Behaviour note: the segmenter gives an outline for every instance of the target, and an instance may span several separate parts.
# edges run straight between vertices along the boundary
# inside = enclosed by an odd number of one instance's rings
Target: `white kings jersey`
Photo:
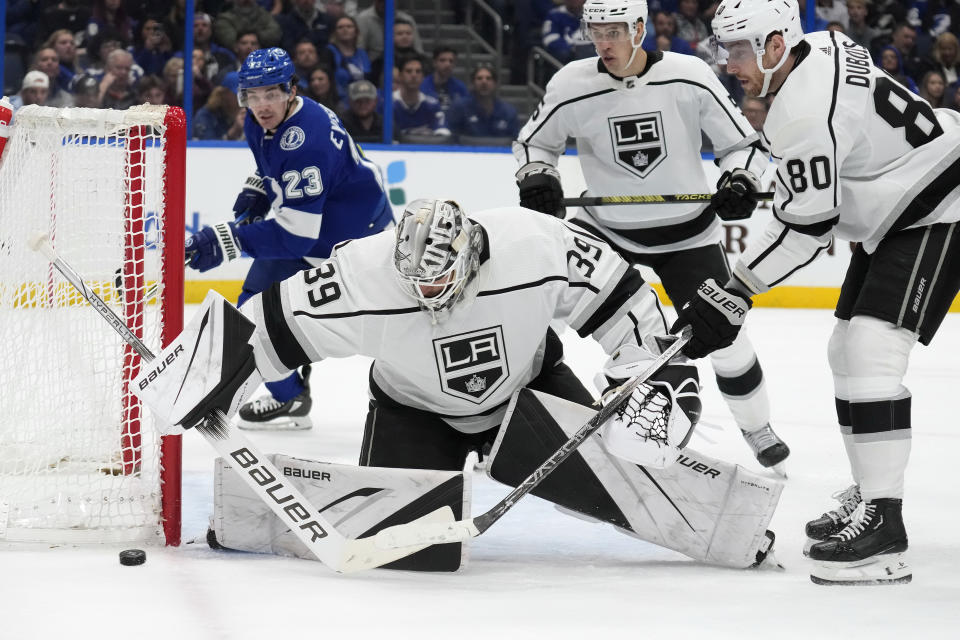
[[[340,244],[331,257],[317,268],[304,271],[250,299],[241,309],[258,325],[252,341],[258,368],[266,380],[281,379],[296,367],[311,361],[359,354],[372,357],[371,383],[397,403],[438,414],[458,431],[477,432],[500,424],[510,396],[555,362],[543,362],[545,339],[551,320],[560,319],[583,336],[592,335],[608,354],[624,343],[639,343],[645,335],[667,333],[667,324],[654,291],[610,247],[593,236],[558,219],[518,207],[481,211],[470,218],[482,226],[485,244],[473,294],[458,302],[444,321],[435,324],[399,286],[392,260],[396,235],[390,231]]]
[[[773,219],[762,237],[749,244],[733,272],[754,294],[768,290],[814,259],[834,237],[860,243],[871,254],[886,235],[908,228],[960,220],[960,113],[934,108],[873,65],[868,51],[833,32],[819,32],[805,35],[806,47],[776,95],[765,122],[764,137],[777,164]]]
[[[759,177],[769,163],[756,134],[708,65],[692,55],[650,53],[643,73],[622,79],[610,75],[598,57],[571,62],[554,75],[540,104],[513,143],[513,153],[521,167],[530,162],[543,162],[555,167],[569,137],[574,137],[589,196],[638,195],[714,192],[715,185],[706,178],[701,159],[702,132],[710,138],[722,170],[747,168]],[[706,202],[591,207],[574,211],[573,217],[607,229],[611,240],[625,249],[639,253],[661,253],[713,244],[719,240],[720,224]]]

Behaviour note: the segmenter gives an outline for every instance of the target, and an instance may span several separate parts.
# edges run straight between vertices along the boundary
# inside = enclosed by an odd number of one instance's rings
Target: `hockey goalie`
[[[597,341],[611,357],[603,370],[603,384],[614,388],[647,368],[669,341],[656,293],[605,242],[560,220],[515,207],[476,212],[469,217],[454,200],[417,200],[407,205],[396,230],[338,245],[330,260],[279,283],[247,302],[240,311],[212,293],[186,330],[138,380],[139,396],[168,422],[188,429],[217,407],[231,415],[262,379],[280,379],[299,366],[361,353],[374,359],[369,378],[370,403],[358,468],[276,456],[275,461],[304,493],[349,536],[368,536],[447,504],[459,519],[469,517],[469,474],[463,468],[472,452],[485,457],[489,476],[511,486],[523,480],[595,414],[594,397],[563,362],[562,342],[549,326],[556,320]],[[611,419],[533,492],[577,515],[609,523],[627,533],[708,563],[744,569],[764,559],[774,538],[767,528],[780,494],[780,482],[692,451],[686,446],[700,412],[696,367],[684,358],[670,362],[639,385]],[[219,475],[212,542],[232,549],[304,555],[263,506]],[[453,571],[463,566],[464,544],[434,545],[390,566],[420,570]]]

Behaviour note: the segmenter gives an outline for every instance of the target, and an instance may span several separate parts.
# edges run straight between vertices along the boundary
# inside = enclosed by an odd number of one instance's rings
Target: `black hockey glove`
[[[520,206],[558,217],[563,218],[565,214],[565,209],[562,204],[563,192],[559,174],[554,167],[540,162],[532,162],[521,168],[516,175],[520,198]]]
[[[267,195],[263,181],[260,176],[254,175],[248,177],[241,192],[238,196],[233,207],[236,223],[239,225],[262,221],[267,215],[271,208],[271,202]]]
[[[684,325],[691,325],[693,336],[681,352],[693,359],[701,358],[717,350],[731,345],[742,327],[746,313],[752,306],[752,301],[738,291],[720,286],[711,278],[703,282],[699,287],[697,297],[686,303],[678,313],[678,319],[670,329],[671,333],[677,333]]]
[[[722,220],[729,221],[743,220],[751,216],[758,202],[756,194],[760,189],[760,182],[753,173],[743,169],[736,169],[732,172],[728,171],[723,173],[717,184],[717,191],[710,200],[715,212]]]

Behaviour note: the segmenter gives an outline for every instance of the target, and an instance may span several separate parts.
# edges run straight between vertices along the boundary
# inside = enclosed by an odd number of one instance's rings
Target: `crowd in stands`
[[[279,46],[288,51],[296,67],[299,91],[338,113],[357,141],[382,142],[384,103],[384,0],[196,0],[191,55],[194,138],[242,140],[244,111],[236,105],[237,72],[243,59],[256,48]],[[183,104],[185,0],[10,0],[7,4],[5,90],[17,107],[28,104],[122,108],[135,104]],[[516,135],[522,123],[514,106],[498,97],[501,72],[514,84],[545,83],[555,69],[551,66],[537,78],[527,78],[527,56],[538,46],[561,64],[596,54],[581,32],[580,17],[584,0],[486,0],[500,14],[506,33],[503,71],[482,63],[457,78],[457,49],[442,41],[425,53],[419,28],[403,0],[396,0],[392,107],[394,138],[404,142],[504,143]],[[877,64],[936,107],[960,110],[960,1],[816,0],[816,29],[836,30],[869,49]],[[760,106],[744,101],[739,84],[715,64],[709,45],[711,19],[718,3],[713,0],[648,0],[649,18],[643,48],[698,56],[711,63],[736,101],[756,111]],[[464,2],[443,0],[461,21],[465,18]],[[488,35],[492,27],[482,14],[474,27]]]

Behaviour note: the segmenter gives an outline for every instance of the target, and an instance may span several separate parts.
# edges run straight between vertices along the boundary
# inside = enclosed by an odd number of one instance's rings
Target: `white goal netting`
[[[180,109],[144,106],[127,110],[55,109],[30,105],[16,113],[0,169],[0,496],[0,541],[99,542],[160,539],[176,545],[179,535],[179,442],[159,438],[152,419],[126,387],[140,366],[140,358],[39,253],[31,251],[29,241],[39,233],[47,234],[57,252],[154,352],[180,329],[182,314],[182,185],[183,129]]]

